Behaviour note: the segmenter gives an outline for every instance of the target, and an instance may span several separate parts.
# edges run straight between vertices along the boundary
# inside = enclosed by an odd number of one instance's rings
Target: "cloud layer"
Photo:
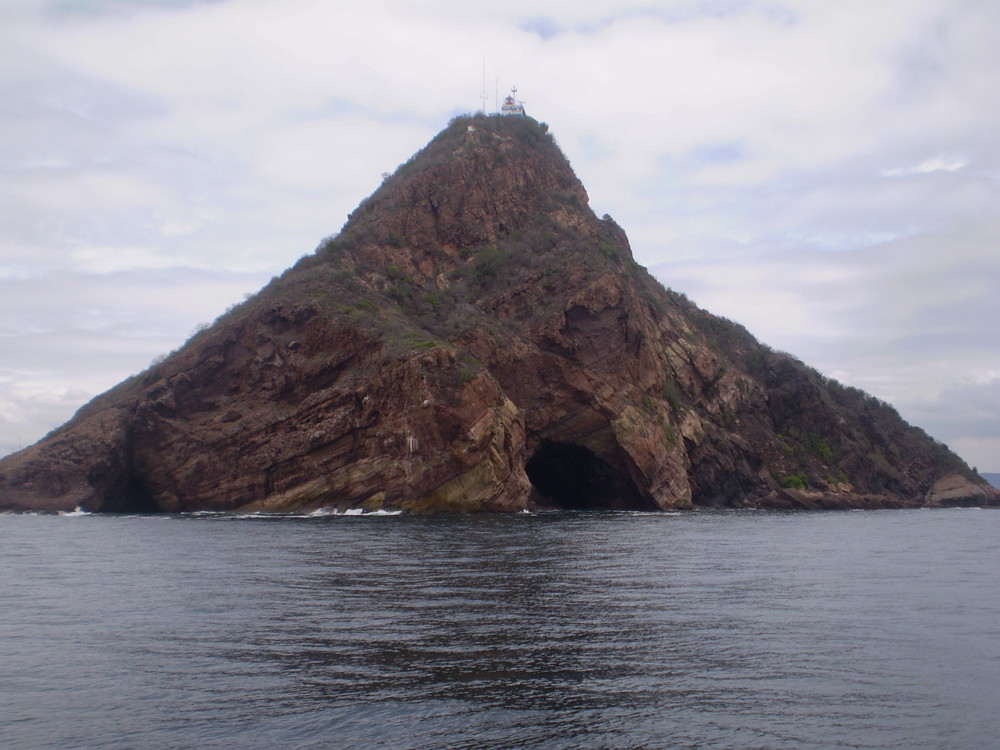
[[[66,419],[84,400],[137,371],[336,231],[356,204],[458,113],[488,108],[515,82],[530,114],[548,122],[590,193],[593,207],[626,227],[638,259],[705,308],[743,322],[764,341],[894,403],[902,413],[984,470],[1000,470],[1000,343],[997,326],[1000,147],[1000,49],[992,39],[1000,7],[985,0],[798,1],[710,0],[577,3],[521,0],[480,8],[450,0],[419,4],[377,0],[344,11],[320,0],[15,0],[0,7],[0,123],[0,397],[0,452],[34,440]]]

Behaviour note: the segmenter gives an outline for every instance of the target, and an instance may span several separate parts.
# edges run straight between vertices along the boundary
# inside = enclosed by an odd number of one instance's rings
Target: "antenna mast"
[[[485,116],[486,112],[486,103],[487,99],[486,88],[486,73],[485,56],[483,57],[482,78],[482,112]]]

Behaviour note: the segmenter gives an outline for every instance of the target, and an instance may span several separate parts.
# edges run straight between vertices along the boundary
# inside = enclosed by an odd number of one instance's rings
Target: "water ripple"
[[[993,572],[1000,555],[1000,513],[894,511],[851,514],[544,514],[509,517],[323,517],[280,519],[106,517],[0,516],[0,591],[6,612],[0,623],[0,745],[21,748],[241,747],[352,748],[661,748],[988,748],[1000,731],[992,701],[1000,691],[1000,597]]]

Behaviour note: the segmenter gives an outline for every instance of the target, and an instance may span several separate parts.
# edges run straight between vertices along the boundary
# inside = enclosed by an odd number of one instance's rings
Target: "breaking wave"
[[[57,514],[58,516],[67,517],[74,517],[87,516],[94,515],[90,512],[86,511],[80,506],[76,506],[73,511],[58,511]]]
[[[400,515],[404,512],[400,510],[388,510],[380,509],[372,511],[367,511],[360,508],[351,508],[343,510],[339,510],[334,508],[320,508],[310,513],[307,517],[347,516],[395,516]]]

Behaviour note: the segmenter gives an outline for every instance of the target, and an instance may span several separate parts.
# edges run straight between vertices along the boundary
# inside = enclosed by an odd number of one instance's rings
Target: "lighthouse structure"
[[[525,117],[526,115],[522,101],[518,101],[516,98],[517,89],[514,85],[511,90],[511,94],[506,96],[500,111],[501,116]]]

